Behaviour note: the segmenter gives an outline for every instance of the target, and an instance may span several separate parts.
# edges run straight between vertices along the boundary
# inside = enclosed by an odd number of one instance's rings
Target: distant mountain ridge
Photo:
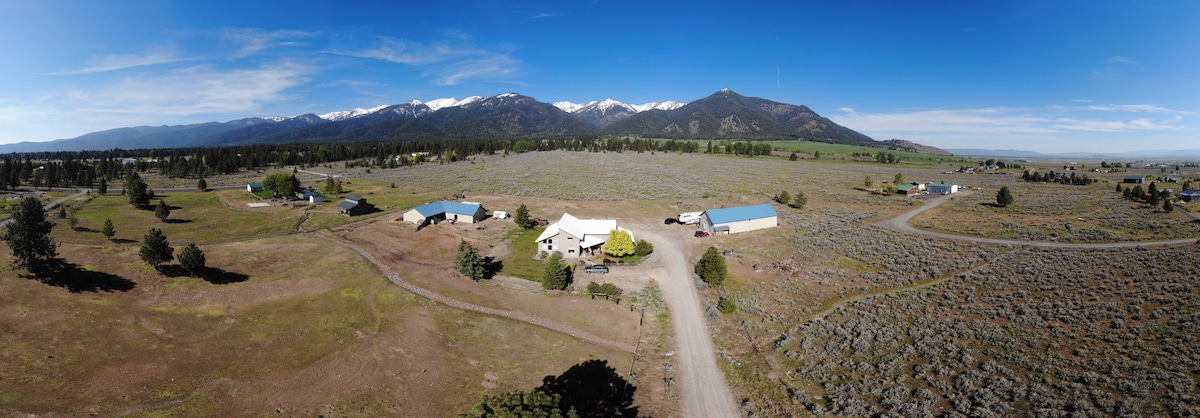
[[[695,102],[663,101],[632,105],[609,99],[579,104],[569,102],[547,103],[515,93],[506,93],[488,97],[474,96],[463,99],[448,98],[334,112],[319,115],[307,114],[291,117],[254,117],[221,123],[213,122],[186,125],[118,128],[61,140],[0,145],[0,152],[66,151],[144,148],[198,147],[266,143],[442,139],[517,138],[545,138],[603,134],[685,139],[795,139],[874,146],[890,146],[820,116],[807,107],[743,96],[728,89],[724,89]]]

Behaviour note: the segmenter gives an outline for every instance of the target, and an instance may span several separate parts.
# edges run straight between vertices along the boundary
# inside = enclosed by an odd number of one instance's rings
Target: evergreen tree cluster
[[[487,269],[487,261],[484,257],[480,255],[477,249],[463,240],[458,247],[456,253],[454,263],[456,271],[468,278],[475,281],[486,279]]]

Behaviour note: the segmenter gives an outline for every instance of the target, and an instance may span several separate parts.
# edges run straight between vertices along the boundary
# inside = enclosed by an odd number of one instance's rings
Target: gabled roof
[[[261,188],[263,187],[262,183],[256,182],[251,182],[253,183],[248,183],[248,187],[249,186],[253,188]]]
[[[1187,196],[1191,197],[1200,196],[1200,192],[1198,192],[1195,190],[1191,189],[1187,189],[1180,193],[1179,196]]]
[[[768,204],[729,208],[711,209],[705,211],[713,224],[717,224],[764,218],[774,217],[778,216],[775,210]]]
[[[359,205],[355,202],[351,201],[342,201],[337,204],[338,207],[347,210],[351,209]]]
[[[474,216],[481,207],[481,205],[476,203],[472,204],[454,202],[440,201],[415,207],[413,209],[423,216],[428,217],[444,213],[448,213],[468,215]]]
[[[616,220],[594,219],[579,219],[565,212],[558,222],[550,225],[539,236],[536,241],[541,241],[556,235],[561,231],[581,239],[583,246],[589,246],[596,245],[604,242],[605,240],[594,236],[607,235],[613,230],[618,229],[628,231],[617,226]]]
[[[361,200],[364,200],[364,198],[353,195],[347,195],[344,200],[350,201],[357,202]]]

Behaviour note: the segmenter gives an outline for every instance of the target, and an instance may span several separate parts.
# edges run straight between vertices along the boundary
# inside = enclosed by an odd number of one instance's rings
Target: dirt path
[[[567,334],[584,341],[598,345],[626,352],[635,353],[636,349],[635,345],[608,340],[584,331],[579,330],[542,318],[521,312],[489,308],[451,298],[425,289],[403,280],[398,274],[385,264],[378,262],[374,255],[355,245],[321,233],[313,233],[312,235],[345,247],[354,251],[371,263],[393,283],[408,291],[436,302],[455,308],[508,318]]]
[[[694,282],[689,273],[687,260],[686,231],[679,228],[672,232],[661,231],[656,228],[637,228],[637,233],[655,245],[655,255],[665,262],[667,276],[662,279],[661,283],[676,339],[676,356],[681,376],[681,405],[682,415],[688,417],[734,417],[740,415],[733,396],[717,363],[710,329],[706,322]]]
[[[993,244],[1029,246],[1052,248],[1099,249],[1124,248],[1146,246],[1178,245],[1182,244],[1197,243],[1197,239],[1193,238],[1159,241],[1131,241],[1108,243],[1066,243],[1039,241],[1029,241],[1002,239],[997,239],[942,233],[915,228],[908,224],[909,220],[919,214],[935,207],[955,197],[955,195],[947,195],[928,200],[926,204],[889,220],[880,223],[881,226],[908,233],[929,236],[936,238]]]

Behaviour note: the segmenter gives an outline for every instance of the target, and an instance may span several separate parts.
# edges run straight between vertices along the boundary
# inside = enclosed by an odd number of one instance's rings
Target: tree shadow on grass
[[[193,222],[192,220],[188,219],[177,219],[169,218],[163,221],[164,223],[175,224],[189,223]]]
[[[212,267],[204,267],[194,272],[189,272],[181,266],[177,264],[160,266],[158,271],[168,277],[198,277],[210,283],[219,285],[243,282],[248,280],[250,276],[240,273],[232,272],[218,268]]]
[[[125,244],[137,243],[139,241],[129,239],[121,238],[114,238],[110,240],[112,243]]]
[[[502,270],[503,266],[503,262],[491,256],[483,257],[484,265],[484,277],[488,279],[492,278]]]
[[[639,409],[632,405],[636,387],[620,376],[615,369],[609,366],[606,360],[593,359],[575,365],[559,376],[546,376],[543,380],[543,385],[537,389],[549,394],[557,394],[561,396],[560,406],[563,411],[573,407],[580,417],[636,417]]]
[[[49,285],[66,288],[73,293],[106,291],[110,292],[117,291],[126,292],[135,288],[136,284],[132,281],[119,276],[103,272],[87,270],[61,259],[53,259],[43,266],[23,277],[36,280]]]

